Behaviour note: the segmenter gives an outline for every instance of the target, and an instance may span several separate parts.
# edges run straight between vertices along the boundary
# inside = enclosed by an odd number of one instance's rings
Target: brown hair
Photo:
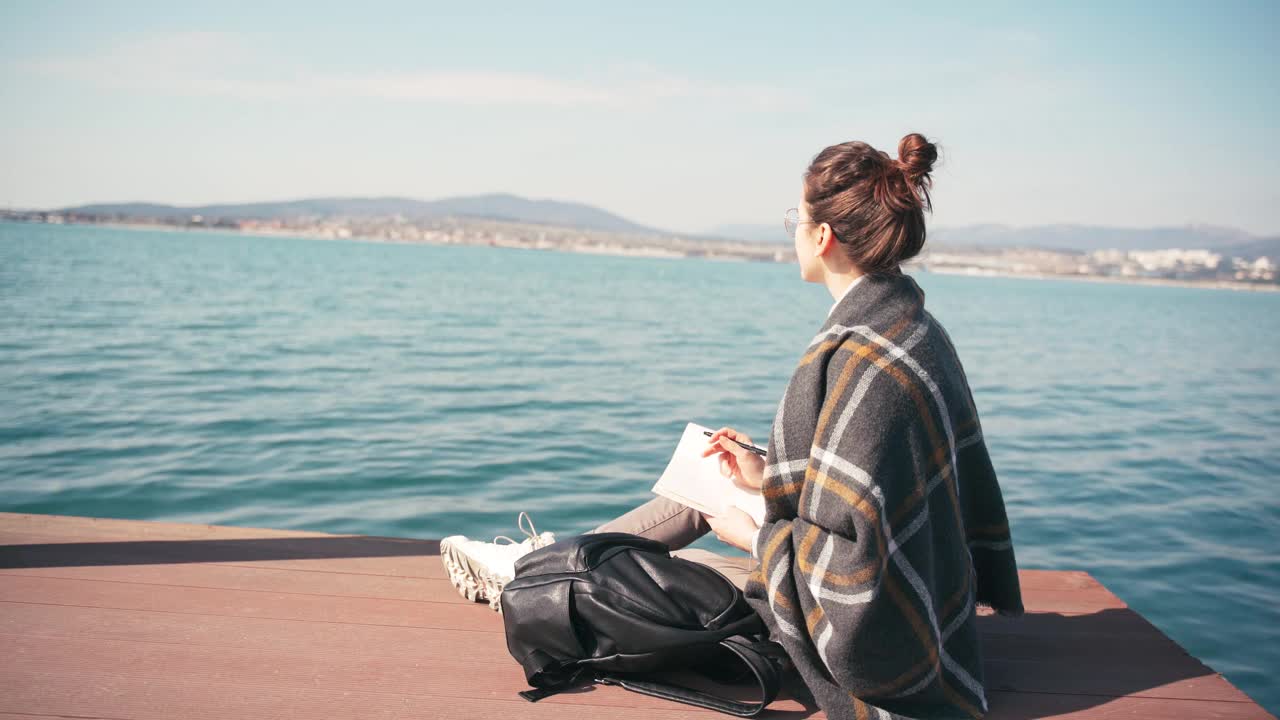
[[[900,140],[897,160],[863,142],[851,141],[827,147],[815,157],[803,175],[805,202],[809,204],[813,221],[830,225],[851,262],[866,274],[900,274],[899,264],[917,255],[923,247],[926,235],[924,210],[932,210],[929,188],[933,185],[930,173],[938,155],[936,146],[919,133],[910,133]]]

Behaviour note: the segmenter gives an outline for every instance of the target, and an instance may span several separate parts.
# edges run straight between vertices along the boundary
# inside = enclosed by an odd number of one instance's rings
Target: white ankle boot
[[[494,542],[471,540],[462,535],[449,536],[440,541],[440,556],[452,584],[464,598],[474,601],[487,600],[491,608],[501,612],[500,595],[503,587],[514,578],[514,561],[531,551],[555,542],[555,535],[550,532],[537,533],[527,513],[521,512],[518,518],[518,526],[528,537],[519,543],[506,536],[496,536]],[[527,519],[529,527],[525,530],[524,523]]]

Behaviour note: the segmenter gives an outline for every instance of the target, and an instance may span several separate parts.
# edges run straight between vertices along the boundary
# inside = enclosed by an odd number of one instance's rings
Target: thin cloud
[[[30,60],[15,64],[16,72],[45,80],[88,85],[112,90],[258,101],[314,99],[374,100],[465,105],[533,105],[538,106],[624,108],[678,101],[700,100],[764,110],[786,110],[803,100],[788,90],[761,85],[709,83],[666,72],[649,65],[632,63],[606,66],[593,80],[567,79],[532,72],[480,70],[422,70],[391,72],[319,72],[307,69],[240,36],[220,33],[194,32],[139,39],[93,55]]]

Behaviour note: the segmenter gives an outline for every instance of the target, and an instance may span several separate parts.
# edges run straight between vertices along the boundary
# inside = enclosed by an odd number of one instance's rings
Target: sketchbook
[[[653,493],[669,498],[714,517],[722,515],[734,505],[750,515],[759,526],[765,522],[765,502],[760,492],[737,484],[734,480],[720,473],[718,454],[700,457],[709,444],[709,437],[703,433],[714,429],[690,422],[686,427],[668,465],[652,489]]]

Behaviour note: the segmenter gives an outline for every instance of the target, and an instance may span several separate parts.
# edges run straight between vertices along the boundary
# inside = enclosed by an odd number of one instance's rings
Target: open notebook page
[[[763,524],[765,515],[765,502],[760,492],[739,486],[730,478],[720,474],[718,453],[702,458],[701,454],[708,446],[710,438],[703,433],[713,429],[690,422],[686,427],[668,465],[651,491],[713,516],[723,515],[730,506],[736,506],[751,515],[757,524]]]

